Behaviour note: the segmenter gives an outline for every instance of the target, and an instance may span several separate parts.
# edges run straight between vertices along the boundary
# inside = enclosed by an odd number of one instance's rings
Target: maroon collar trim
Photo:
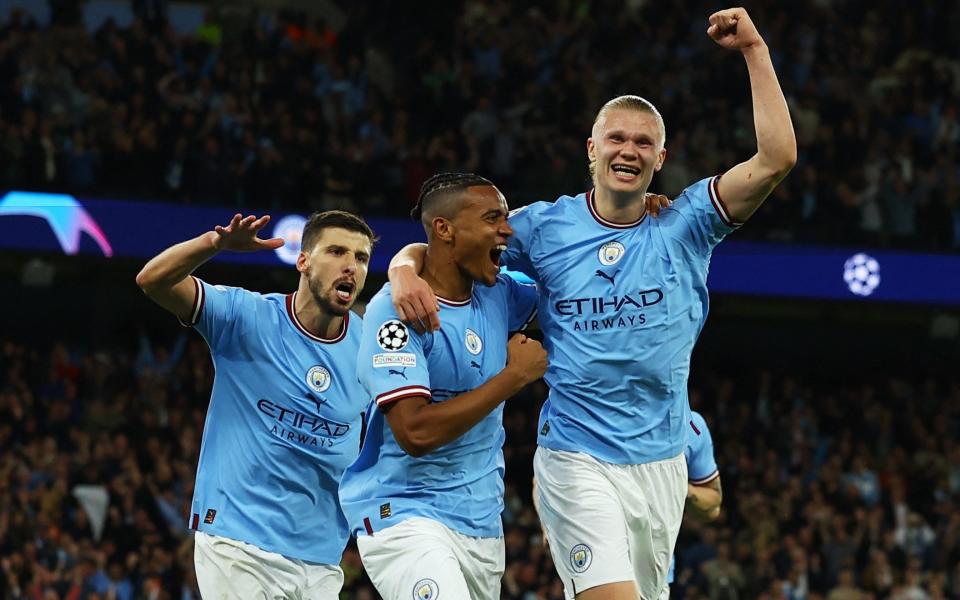
[[[349,311],[344,317],[340,333],[335,338],[323,338],[312,333],[300,322],[295,312],[295,300],[297,292],[294,292],[286,296],[286,306],[289,318],[295,327],[305,336],[314,341],[330,344],[339,342],[345,338],[349,323]]]
[[[595,205],[595,189],[590,189],[586,194],[586,202],[589,212],[597,222],[603,226],[615,229],[628,229],[636,226],[643,222],[647,214],[645,210],[643,214],[638,220],[628,223],[619,223],[607,220],[601,217]]]

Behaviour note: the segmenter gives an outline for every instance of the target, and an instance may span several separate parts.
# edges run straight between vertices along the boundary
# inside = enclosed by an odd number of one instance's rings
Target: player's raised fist
[[[539,342],[519,333],[512,336],[508,342],[508,357],[507,368],[513,369],[526,383],[530,383],[542,377],[547,367],[547,353]]]
[[[273,238],[265,240],[259,238],[258,234],[270,220],[270,215],[265,215],[259,218],[252,216],[244,216],[238,213],[231,220],[227,226],[216,225],[214,230],[217,235],[214,241],[214,245],[217,249],[244,252],[249,252],[268,249],[275,249],[284,245],[284,240],[280,238]]]
[[[711,15],[708,20],[709,24],[707,34],[720,45],[726,48],[740,50],[762,43],[762,39],[751,19],[744,8],[732,8],[719,11]]]

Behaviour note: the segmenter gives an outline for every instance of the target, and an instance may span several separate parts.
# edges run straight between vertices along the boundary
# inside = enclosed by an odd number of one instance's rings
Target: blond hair
[[[661,136],[660,144],[662,148],[665,144],[666,136],[665,124],[662,116],[656,107],[649,101],[637,95],[621,95],[610,100],[601,107],[596,116],[592,129],[592,135],[601,121],[609,112],[615,110],[627,110],[636,112],[647,113],[653,115],[660,130]],[[595,161],[590,161],[589,168],[591,178],[595,180]]]

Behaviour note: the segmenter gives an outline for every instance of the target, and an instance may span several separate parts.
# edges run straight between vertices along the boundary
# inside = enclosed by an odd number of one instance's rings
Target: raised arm
[[[390,281],[392,302],[399,317],[421,333],[438,330],[440,326],[439,315],[439,304],[431,287],[419,276],[426,254],[427,244],[415,243],[403,247],[391,260],[388,270],[388,277]]]
[[[772,64],[769,50],[744,8],[733,8],[714,13],[709,19],[708,35],[724,48],[740,50],[746,62],[751,86],[754,121],[757,143],[757,153],[748,160],[733,167],[720,178],[718,193],[734,221],[743,222],[752,215],[764,200],[795,165],[797,158],[797,146],[789,111]]]
[[[268,215],[259,218],[237,214],[226,227],[217,225],[214,230],[168,248],[149,261],[137,275],[136,282],[146,295],[183,321],[188,321],[196,298],[196,285],[188,278],[193,271],[222,250],[246,252],[267,249],[276,249],[284,244],[282,238],[258,239],[257,234],[271,220]]]
[[[443,402],[430,403],[425,396],[405,398],[385,407],[386,417],[398,443],[405,452],[414,457],[422,456],[457,439],[478,423],[500,404],[517,393],[526,385],[542,377],[547,365],[546,352],[536,340],[529,339],[522,334],[515,334],[508,343],[508,363],[504,369],[480,386]]]

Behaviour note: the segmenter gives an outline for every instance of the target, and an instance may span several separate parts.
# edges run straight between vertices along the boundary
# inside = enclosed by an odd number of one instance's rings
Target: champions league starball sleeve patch
[[[383,349],[389,352],[395,352],[401,350],[407,346],[410,338],[408,329],[400,320],[393,319],[383,323],[377,331],[377,343]]]

